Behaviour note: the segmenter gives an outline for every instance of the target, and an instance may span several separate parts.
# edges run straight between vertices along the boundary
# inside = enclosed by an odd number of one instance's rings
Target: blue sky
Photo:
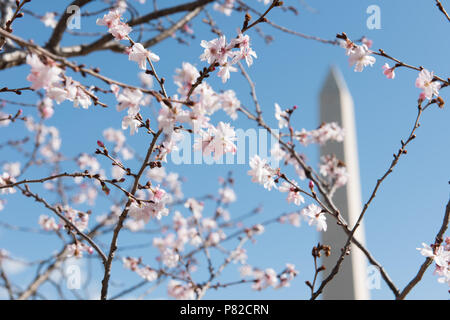
[[[386,61],[378,57],[376,65],[356,74],[349,66],[343,49],[285,34],[266,25],[262,27],[263,32],[275,38],[269,46],[252,30],[252,45],[258,56],[249,72],[255,83],[266,121],[274,127],[273,106],[276,101],[283,107],[300,106],[293,121],[297,128],[315,129],[318,125],[318,95],[330,65],[336,65],[341,70],[354,99],[363,201],[367,200],[377,179],[385,172],[402,139],[408,136],[416,116],[416,102],[420,91],[413,85],[418,72],[399,69],[395,80],[387,80],[380,69]],[[449,144],[448,107],[441,110],[434,105],[424,115],[415,140],[393,174],[386,180],[366,215],[365,221],[367,246],[399,287],[403,287],[415,274],[424,259],[415,248],[423,242],[432,243],[440,225],[449,196]],[[450,44],[445,36],[448,23],[431,1],[366,1],[361,0],[333,1],[306,1],[317,10],[311,12],[300,6],[300,1],[286,0],[286,4],[294,5],[300,9],[299,15],[275,10],[268,16],[274,22],[303,33],[332,40],[337,33],[346,32],[350,38],[357,39],[364,35],[374,41],[374,49],[382,48],[388,53],[412,65],[421,65],[446,78],[450,73],[448,58]],[[301,273],[289,288],[280,290],[269,289],[256,293],[246,285],[207,293],[207,299],[308,299],[308,289],[303,282],[313,278],[313,262],[309,252],[319,239],[317,232],[304,223],[300,228],[284,225],[273,225],[253,244],[246,245],[250,264],[263,268],[272,267],[280,271],[287,262],[294,263]],[[275,191],[270,192],[251,182],[247,175],[248,165],[175,166],[169,162],[167,170],[179,172],[186,180],[183,191],[186,197],[203,195],[219,188],[217,178],[233,171],[238,199],[229,209],[233,217],[245,213],[262,203],[264,210],[254,222],[265,220],[296,208],[286,203],[283,195]],[[62,151],[71,156],[84,152],[93,153],[105,127],[120,128],[121,116],[113,107],[106,109],[92,107],[88,110],[74,109],[68,102],[56,107],[55,115],[46,123],[60,128],[63,142]],[[192,27],[196,36],[188,46],[182,46],[170,39],[151,48],[162,58],[156,65],[159,74],[169,79],[184,60],[200,68],[205,65],[198,58],[203,51],[199,44],[202,39],[209,40],[214,37],[197,18]],[[18,257],[36,260],[61,248],[56,236],[12,232],[0,229],[0,245]],[[78,62],[100,67],[106,76],[138,85],[137,67],[125,57],[107,51],[73,59]],[[0,214],[0,221],[36,228],[38,216],[47,212],[30,200],[16,195],[8,197],[7,207]],[[408,296],[415,299],[448,299],[448,287],[438,283],[430,268],[422,281]],[[30,17],[14,23],[14,34],[41,44],[50,36],[50,30]],[[214,75],[209,81],[216,91],[234,89],[243,104],[252,108],[248,85],[241,75],[237,73],[224,85]],[[29,71],[28,65],[1,72],[0,86],[19,87],[28,85],[25,77]],[[236,28],[242,24],[242,13],[235,13],[227,17],[208,9],[228,38],[235,36]],[[112,276],[124,287],[113,287],[112,294],[141,280],[115,263]],[[367,7],[374,4],[381,8],[381,30],[369,30],[366,25]],[[32,1],[27,8],[41,14],[64,7],[64,1]],[[152,242],[148,235],[132,235],[125,231],[120,239],[127,245]],[[1,141],[20,138],[23,134],[23,124],[17,124],[13,130],[1,128]],[[142,256],[150,265],[156,249],[146,248],[132,251],[129,255]],[[389,299],[393,296],[383,283],[381,289],[370,291],[373,299]],[[105,31],[95,24],[95,19],[82,20],[82,32]],[[128,142],[137,149],[149,139],[142,133],[130,138],[127,132]],[[0,161],[18,161],[18,154],[4,148],[0,152]],[[311,163],[318,163],[318,150],[313,146],[304,149]],[[22,272],[13,278],[23,285],[34,276],[34,272]],[[237,266],[233,265],[223,274],[224,281],[238,277]],[[241,114],[233,126],[248,129],[253,125]],[[108,207],[106,201],[100,199],[94,214],[104,214]],[[143,6],[133,0],[134,6],[142,12],[151,11],[151,2]],[[35,103],[36,96],[26,92],[19,100]],[[91,264],[98,275],[100,264],[96,261],[84,261],[84,269]],[[165,296],[164,285],[149,297],[157,298]],[[30,170],[29,178],[41,177],[45,170]],[[77,39],[65,37],[62,45],[72,45]],[[176,87],[168,80],[167,89],[170,94],[175,93]],[[115,102],[112,98],[104,96],[102,101],[114,107]],[[228,118],[221,113],[213,118],[214,123]],[[5,106],[7,113],[14,113],[16,106]],[[94,293],[100,289],[98,282],[89,289]],[[263,5],[251,0],[256,7],[263,11]],[[25,114],[35,115],[35,110],[25,109]],[[88,77],[83,83],[99,83]],[[2,94],[1,98],[16,98],[11,94]],[[447,90],[442,90],[443,99],[448,99]],[[49,285],[45,290],[51,296],[52,289]],[[76,169],[69,165],[67,170]],[[102,238],[105,243],[110,239]]]

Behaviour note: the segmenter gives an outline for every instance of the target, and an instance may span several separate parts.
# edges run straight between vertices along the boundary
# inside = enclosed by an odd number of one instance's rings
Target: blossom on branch
[[[422,95],[421,93],[421,98],[431,100],[434,96],[438,96],[439,94],[439,89],[441,88],[441,84],[439,83],[440,82],[434,81],[434,72],[431,72],[426,69],[423,69],[419,74],[417,79],[415,83],[416,87],[423,90]]]
[[[131,48],[129,52],[129,60],[137,62],[139,66],[142,70],[146,70],[147,68],[147,59],[148,59],[153,62],[157,62],[161,59],[160,58],[159,56],[150,51],[145,49],[141,43],[135,43]]]

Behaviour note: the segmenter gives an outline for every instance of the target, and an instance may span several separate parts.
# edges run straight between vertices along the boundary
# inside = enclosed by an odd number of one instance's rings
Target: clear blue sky
[[[257,86],[257,91],[266,120],[274,127],[273,110],[274,101],[285,107],[300,106],[293,123],[299,128],[314,129],[318,124],[318,94],[330,65],[339,66],[354,97],[363,201],[367,200],[376,181],[385,171],[402,139],[408,135],[416,115],[416,102],[420,90],[413,86],[418,73],[408,70],[398,70],[396,80],[387,80],[380,70],[385,60],[378,58],[375,66],[357,74],[349,66],[343,49],[287,35],[266,25],[261,29],[276,39],[269,46],[253,31],[252,44],[259,57],[249,71]],[[367,214],[365,219],[367,245],[398,286],[402,287],[414,276],[424,259],[416,249],[423,242],[432,243],[440,225],[449,195],[449,136],[448,105],[443,111],[434,106],[424,114],[416,139],[408,149],[408,154],[385,182]],[[450,26],[431,1],[406,0],[390,1],[359,0],[335,1],[307,1],[317,11],[311,12],[300,6],[300,1],[285,0],[300,9],[299,16],[274,10],[270,15],[271,20],[296,31],[329,39],[342,32],[355,39],[364,35],[373,40],[375,49],[382,48],[388,53],[410,64],[423,66],[446,78],[450,73],[448,54],[450,47],[446,31]],[[308,297],[308,289],[303,282],[313,278],[313,263],[309,252],[320,238],[315,230],[304,223],[300,228],[284,225],[271,227],[253,244],[247,245],[249,264],[263,268],[272,267],[280,271],[287,262],[294,263],[301,272],[290,288],[279,290],[270,289],[255,293],[246,285],[223,290],[208,292],[206,299],[302,299]],[[176,171],[186,178],[183,190],[186,196],[204,195],[218,188],[217,177],[226,175],[229,170],[234,172],[238,202],[229,207],[233,217],[248,212],[261,202],[265,209],[256,222],[296,209],[285,202],[285,196],[275,191],[269,192],[249,181],[247,165],[186,166],[180,167],[168,164],[169,171]],[[63,143],[62,151],[71,156],[94,151],[104,129],[108,127],[120,128],[121,116],[114,108],[104,109],[92,107],[88,110],[74,109],[68,102],[56,107],[55,115],[46,123],[60,128]],[[198,18],[193,25],[196,37],[188,46],[180,46],[172,38],[152,48],[162,59],[157,65],[158,73],[171,80],[175,70],[184,61],[203,67],[198,57],[202,52],[199,41],[213,38]],[[12,232],[0,229],[0,248],[5,247],[15,256],[32,260],[41,258],[60,248],[60,241],[54,236]],[[138,85],[137,67],[124,56],[101,52],[75,61],[98,67],[108,76]],[[0,221],[18,225],[36,227],[39,215],[48,213],[35,203],[15,195],[8,197],[7,207],[0,214]],[[416,299],[448,299],[448,286],[438,283],[430,268],[422,281],[408,297]],[[31,17],[14,22],[14,33],[42,44],[52,31]],[[248,85],[237,72],[225,85],[213,78],[210,82],[217,91],[234,89],[244,105],[252,106]],[[28,65],[1,72],[0,86],[19,87],[29,85],[25,78],[29,71]],[[235,29],[242,24],[242,14],[234,13],[228,18],[209,9],[228,38],[235,36]],[[112,294],[141,280],[115,263],[112,276],[122,287],[113,288]],[[27,8],[41,14],[53,10],[62,11],[65,1],[31,1]],[[367,7],[376,3],[381,9],[382,29],[370,30],[366,27]],[[130,232],[123,232],[121,239],[125,245],[151,242],[149,235],[130,236]],[[1,129],[1,141],[24,136],[22,124],[16,124],[17,130]],[[143,257],[151,265],[156,249],[131,250],[130,255]],[[393,296],[383,282],[381,289],[370,291],[373,299],[389,299]],[[82,20],[82,32],[105,31],[95,24],[95,19]],[[24,286],[35,274],[29,271],[17,274],[12,278]],[[17,154],[6,148],[0,150],[0,160],[17,161]],[[148,139],[143,133],[131,138],[127,141],[137,149]],[[318,161],[318,150],[313,146],[305,150],[312,164]],[[230,266],[222,281],[238,278],[237,266]],[[233,125],[238,128],[248,128],[253,125],[241,115]],[[107,212],[106,202],[100,201],[93,214],[98,215]],[[134,5],[141,12],[151,11],[151,0],[144,6],[133,0]],[[28,171],[29,178],[40,177],[46,174],[45,170]],[[149,296],[156,299],[165,296],[164,286]],[[21,101],[36,102],[35,95],[25,93]],[[65,37],[63,45],[73,44],[73,37]],[[168,81],[168,93],[175,93],[176,88]],[[91,262],[96,275],[99,270],[99,262]],[[111,97],[102,100],[113,107],[115,102]],[[99,282],[89,289],[95,293],[99,291]],[[17,108],[8,105],[5,110],[12,114]],[[251,0],[252,4],[263,11],[263,5]],[[35,110],[25,109],[25,114],[35,115]],[[219,114],[212,122],[227,119]],[[448,89],[441,92],[444,99],[448,99]],[[51,296],[52,288],[48,285],[44,290]],[[12,98],[13,94],[2,94],[1,98]],[[91,263],[85,262],[84,269]]]

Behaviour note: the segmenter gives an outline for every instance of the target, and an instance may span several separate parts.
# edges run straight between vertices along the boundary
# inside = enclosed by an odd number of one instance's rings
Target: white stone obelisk
[[[337,158],[343,161],[346,165],[349,176],[347,185],[338,189],[332,199],[351,228],[353,227],[361,211],[361,195],[356,133],[353,99],[341,74],[337,68],[331,67],[328,75],[320,94],[320,122],[337,122],[345,131],[345,138],[343,143],[329,142],[321,148],[321,155],[335,154]],[[325,288],[322,299],[331,300],[369,299],[370,295],[366,283],[367,262],[365,256],[356,246],[352,245],[350,255],[345,258],[339,273]],[[332,255],[321,260],[327,269],[322,274],[325,278],[334,266],[348,237],[332,218],[328,218],[328,230],[322,234],[322,243],[331,246]],[[356,238],[364,244],[364,226],[362,225],[357,229]]]

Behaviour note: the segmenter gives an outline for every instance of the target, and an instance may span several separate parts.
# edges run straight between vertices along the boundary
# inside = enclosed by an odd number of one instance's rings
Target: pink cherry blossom
[[[275,170],[270,167],[265,159],[261,159],[258,155],[255,155],[250,161],[251,170],[248,171],[248,175],[252,176],[252,182],[255,182],[261,184],[270,191],[273,188],[277,188],[274,179],[275,174]]]
[[[192,64],[185,62],[182,63],[182,68],[178,68],[175,70],[176,74],[174,77],[174,82],[178,87],[178,91],[182,96],[187,95],[192,86],[200,75],[197,69]]]
[[[230,64],[228,63],[226,63],[219,68],[218,76],[221,77],[223,83],[225,83],[230,77],[230,72],[237,72],[238,69]]]
[[[163,253],[162,256],[162,262],[169,268],[175,268],[178,264],[180,258],[178,254],[173,250],[168,248],[166,248]]]
[[[143,105],[143,93],[139,89],[135,89],[125,88],[122,93],[120,93],[117,97],[118,104],[117,107],[117,111],[121,111],[125,109],[128,109],[128,113],[131,117],[132,116],[136,115],[139,111],[140,110],[140,106]]]
[[[354,71],[357,72],[362,72],[364,68],[364,67],[371,66],[376,62],[376,60],[373,56],[369,55],[372,54],[365,44],[358,46],[354,47],[349,56],[349,62],[350,66],[355,65]]]
[[[121,21],[121,10],[115,9],[104,15],[104,17],[96,21],[97,25],[107,26],[109,30],[108,30],[114,37],[118,41],[126,39],[128,35],[133,29],[127,24]]]
[[[236,195],[233,189],[229,187],[225,187],[227,188],[220,189],[219,192],[219,193],[221,197],[221,202],[225,204],[227,204],[232,203],[236,201]]]
[[[325,231],[327,230],[327,226],[325,214],[326,213],[322,212],[322,208],[321,208],[314,204],[310,204],[309,206],[301,210],[300,214],[305,218],[310,226],[312,225],[316,225],[317,232],[318,231]]]
[[[46,27],[55,28],[58,22],[57,21],[55,18],[55,13],[53,12],[48,12],[40,19],[42,23],[43,22]]]
[[[213,7],[214,9],[215,10],[221,12],[226,15],[229,16],[231,15],[234,5],[235,0],[225,0],[223,4],[221,3],[215,3]]]
[[[228,124],[223,122],[219,122],[218,127],[210,126],[207,131],[203,131],[200,138],[197,139],[194,145],[194,150],[202,150],[203,155],[210,155],[212,152],[214,155],[214,159],[216,160],[226,153],[236,153],[236,147],[234,143],[237,140],[235,130]]]
[[[71,244],[67,246],[67,257],[83,258],[83,253],[86,252],[89,254],[92,254],[93,252],[93,248],[83,243],[79,242],[73,244]]]
[[[191,284],[183,284],[180,282],[176,280],[170,280],[168,286],[168,295],[178,300],[194,300],[195,298],[195,292]]]
[[[60,74],[62,73],[62,70],[54,64],[54,62],[50,61],[45,65],[35,53],[26,57],[27,64],[31,66],[31,72],[26,79],[32,83],[31,88],[35,90],[38,90],[42,88],[46,89],[51,87],[52,85],[61,80]]]
[[[6,186],[10,184],[14,184],[16,181],[16,179],[6,172],[5,172],[1,175],[0,176],[0,186]],[[16,192],[16,189],[12,188],[3,188],[1,189],[0,190],[0,194],[12,194]]]
[[[287,182],[283,182],[283,184],[279,187],[279,191],[282,192],[288,192],[288,196],[287,199],[288,203],[293,203],[299,206],[305,201],[304,197],[300,193],[299,189],[293,186]]]
[[[138,130],[138,129],[140,126],[140,122],[133,116],[127,115],[129,116],[125,116],[122,121],[122,129],[125,130],[128,128],[130,129],[130,135],[134,135]]]
[[[200,60],[205,61],[205,60],[209,63],[217,62],[221,65],[225,64],[228,59],[232,57],[232,51],[228,48],[225,36],[221,36],[210,41],[201,40],[201,47],[205,48],[204,53],[200,56]]]
[[[111,10],[100,19],[99,17],[96,21],[96,23],[97,25],[106,26],[109,28],[110,28],[119,23],[121,18],[121,13],[117,10]]]
[[[282,111],[281,108],[278,103],[275,103],[275,117],[278,121],[278,125],[280,129],[285,128],[283,127],[288,127],[288,122],[289,116],[287,112],[286,111]]]
[[[238,116],[237,113],[241,105],[240,101],[238,100],[234,91],[232,90],[228,90],[219,95],[219,99],[222,109],[229,115],[232,120],[236,120]]]
[[[395,68],[391,68],[388,63],[385,63],[382,67],[384,71],[383,72],[384,75],[389,79],[394,79],[395,77]]]
[[[41,226],[43,230],[48,231],[56,231],[60,229],[60,226],[58,225],[53,217],[50,217],[46,215],[41,215],[39,218],[39,225]]]
[[[150,282],[155,281],[158,277],[158,273],[154,270],[149,267],[145,266],[147,267],[139,268],[136,271],[136,272],[139,276],[146,280]]]

